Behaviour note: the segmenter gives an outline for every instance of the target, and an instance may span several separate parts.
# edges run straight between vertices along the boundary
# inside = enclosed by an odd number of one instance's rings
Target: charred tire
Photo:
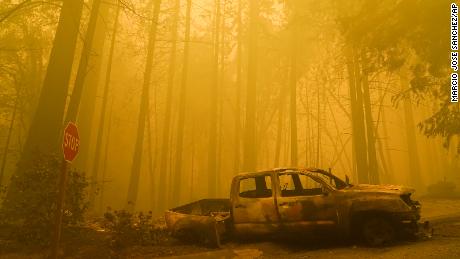
[[[363,240],[367,245],[372,246],[382,246],[391,243],[395,238],[395,231],[394,224],[389,220],[383,217],[370,217],[365,219],[362,225],[361,230],[361,236]]]

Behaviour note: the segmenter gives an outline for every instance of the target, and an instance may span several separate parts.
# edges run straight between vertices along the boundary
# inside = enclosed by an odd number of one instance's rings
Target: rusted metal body
[[[420,217],[420,203],[411,200],[410,196],[415,190],[406,187],[390,185],[358,185],[354,186],[325,171],[317,169],[276,169],[274,170],[240,174],[234,177],[231,188],[230,200],[221,203],[221,210],[211,209],[195,209],[210,200],[201,201],[180,207],[166,212],[166,218],[168,225],[173,233],[195,227],[203,229],[217,229],[213,233],[217,233],[217,240],[221,233],[231,233],[238,236],[290,233],[312,234],[324,232],[330,232],[347,236],[352,235],[364,220],[370,217],[384,218],[393,224],[397,230],[406,230],[410,233],[415,233],[418,228],[418,221]],[[213,212],[225,212],[223,220],[213,216]]]
[[[173,236],[184,239],[189,239],[201,242],[210,246],[220,246],[220,241],[227,232],[230,218],[230,201],[227,199],[204,199],[191,203],[166,211],[165,216],[166,223]]]

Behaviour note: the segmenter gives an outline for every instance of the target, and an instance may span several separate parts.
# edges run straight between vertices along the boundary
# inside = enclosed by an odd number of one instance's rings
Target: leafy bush
[[[23,171],[21,175],[15,175],[13,181],[16,185],[14,189],[21,193],[20,195],[4,192],[2,206],[0,209],[0,226],[6,229],[11,229],[15,230],[8,233],[4,233],[24,244],[34,244],[45,245],[49,243],[52,236],[55,219],[56,204],[57,200],[59,175],[61,171],[62,159],[56,156],[48,156],[40,155],[34,160],[33,167]],[[63,220],[63,231],[66,231],[66,227],[78,224],[83,221],[84,214],[88,207],[85,190],[88,185],[86,178],[81,174],[73,170],[68,170]]]
[[[138,213],[132,213],[124,210],[112,211],[109,207],[107,211],[104,215],[104,226],[111,234],[111,244],[113,248],[118,249],[133,245],[156,245],[168,238],[169,236],[165,227],[155,223],[151,210],[147,213],[140,212]]]

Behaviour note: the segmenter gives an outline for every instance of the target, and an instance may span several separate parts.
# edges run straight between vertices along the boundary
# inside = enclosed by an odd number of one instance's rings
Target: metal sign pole
[[[51,258],[56,259],[58,258],[59,250],[59,244],[61,236],[62,222],[63,214],[63,210],[65,198],[65,193],[67,176],[68,166],[68,162],[63,158],[62,162],[59,180],[59,188],[57,204],[55,219],[55,224],[53,240],[53,249]]]

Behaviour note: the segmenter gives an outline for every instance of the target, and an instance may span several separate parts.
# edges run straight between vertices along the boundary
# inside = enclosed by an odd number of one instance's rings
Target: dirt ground
[[[349,240],[298,240],[294,238],[290,240],[260,240],[243,243],[231,242],[225,243],[221,249],[210,249],[190,244],[183,244],[173,238],[163,244],[154,246],[133,246],[122,249],[115,250],[110,247],[110,240],[106,233],[91,231],[81,232],[78,238],[70,236],[65,238],[65,258],[99,259],[106,258],[156,258],[160,257],[169,258],[297,258],[406,258],[460,258],[460,207],[457,200],[422,199],[422,219],[431,221],[435,230],[433,238],[427,240],[409,241],[398,242],[391,246],[382,248],[371,248],[358,245]],[[0,241],[0,258],[12,259],[35,258],[45,258],[49,251],[36,248],[31,248],[19,250],[4,250]]]
[[[418,259],[427,258],[460,258],[460,207],[458,204],[459,200],[421,199],[422,207],[422,221],[429,220],[432,224],[435,230],[432,238],[427,240],[407,241],[398,242],[391,246],[382,248],[373,248],[357,245],[353,241],[333,240],[316,240],[316,242],[305,242],[293,240],[264,241],[242,244],[234,243],[226,244],[223,249],[216,251],[211,251],[183,256],[174,256],[168,258],[198,258],[202,259],[213,258],[414,258]]]
[[[460,258],[460,216],[456,221],[449,220],[445,222],[439,222],[434,225],[436,230],[434,236],[428,240],[424,240],[400,242],[388,247],[380,248],[373,248],[365,247],[346,242],[328,242],[320,244],[316,243],[300,242],[259,242],[248,244],[228,244],[226,248],[218,251],[212,251],[184,256],[175,256],[171,258],[198,258],[202,259],[213,258],[415,258],[419,259],[426,258]]]

